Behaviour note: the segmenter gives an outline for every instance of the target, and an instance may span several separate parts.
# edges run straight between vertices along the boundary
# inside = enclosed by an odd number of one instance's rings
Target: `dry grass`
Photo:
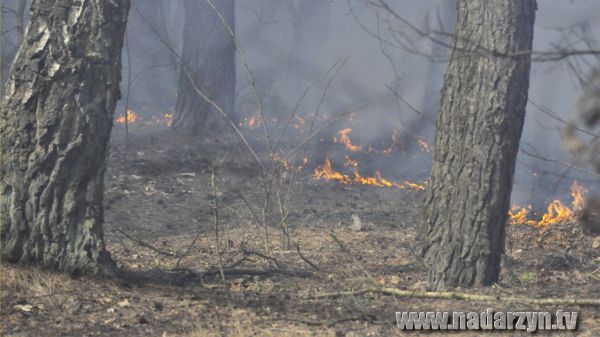
[[[71,280],[67,275],[30,268],[14,266],[9,268],[2,266],[1,287],[3,291],[10,293],[28,297],[37,297],[48,296],[57,293],[61,293],[66,291],[70,288]]]
[[[198,328],[187,337],[219,337],[223,336],[236,337],[245,337],[256,336],[273,337],[277,336],[286,337],[310,337],[315,336],[332,337],[336,337],[336,329],[331,329],[321,328],[320,331],[306,327],[297,326],[293,325],[288,322],[269,322],[265,325],[256,323],[261,321],[260,317],[249,311],[238,309],[232,311],[230,316],[219,323],[223,326],[216,327],[205,324],[199,324]]]

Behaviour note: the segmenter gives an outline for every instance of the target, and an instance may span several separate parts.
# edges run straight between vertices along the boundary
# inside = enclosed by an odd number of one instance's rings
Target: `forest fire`
[[[401,183],[391,181],[383,178],[379,171],[376,172],[375,177],[366,177],[361,175],[358,170],[358,164],[354,161],[346,157],[346,163],[349,165],[354,167],[354,173],[352,177],[336,171],[332,168],[331,161],[327,158],[323,166],[318,166],[315,170],[313,175],[316,179],[320,179],[336,181],[346,184],[369,185],[379,187],[395,187],[404,190],[424,190],[425,188],[424,184],[420,184],[408,181],[405,181]]]
[[[540,227],[545,227],[549,225],[558,223],[574,219],[577,211],[579,211],[583,208],[585,201],[585,194],[587,191],[584,187],[578,184],[575,180],[571,187],[572,202],[571,207],[567,206],[557,199],[548,204],[546,213],[542,215],[541,220],[536,220],[529,218],[531,207],[532,206],[524,207],[514,205],[510,211],[509,209],[509,224],[525,224]]]
[[[430,148],[428,142],[422,139],[418,139],[418,142],[422,152],[430,152]]]
[[[135,123],[138,118],[137,119],[137,114],[132,110],[127,110],[127,116],[123,115],[115,119],[115,122],[119,124],[123,124],[127,123],[131,124]]]
[[[343,144],[347,150],[352,152],[373,153],[379,153],[384,155],[388,155],[392,153],[397,148],[402,145],[397,129],[393,129],[391,137],[391,144],[387,148],[383,149],[377,149],[369,145],[366,146],[353,144],[349,136],[352,131],[352,128],[345,128],[338,131],[339,136],[334,136],[332,140],[334,144],[335,143]],[[417,136],[413,136],[417,141],[419,145],[421,151],[426,153],[431,151],[429,145],[427,141]]]
[[[346,128],[339,131],[338,132],[340,135],[339,141],[336,136],[333,139],[334,143],[342,143],[345,145],[346,149],[353,152],[357,152],[362,151],[360,147],[353,144],[348,136],[348,134],[353,130],[350,128]]]
[[[167,113],[166,115],[165,113],[163,117],[165,121],[166,119],[166,125],[170,127],[172,126],[173,120],[173,114],[171,113]]]
[[[261,121],[258,117],[254,116],[249,118],[244,118],[239,124],[239,126],[244,127],[251,129],[254,129],[261,125]]]
[[[158,116],[153,115],[150,120],[145,120],[140,116],[139,116],[132,110],[127,110],[127,117],[122,115],[114,119],[115,123],[123,125],[124,123],[131,124],[141,123],[145,125],[150,125],[157,124],[161,125],[172,126],[173,118],[173,113],[168,113]]]

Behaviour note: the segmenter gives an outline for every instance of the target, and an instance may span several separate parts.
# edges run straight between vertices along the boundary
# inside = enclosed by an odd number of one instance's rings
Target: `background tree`
[[[429,267],[429,286],[437,291],[454,286],[490,285],[498,280],[502,253],[504,248],[505,228],[517,153],[524,121],[529,79],[536,2],[532,0],[460,0],[451,53],[444,79],[437,122],[435,149],[431,179],[426,198],[425,217],[418,234],[422,256]]]
[[[596,171],[600,173],[600,142],[597,133],[590,132],[599,129],[600,123],[600,69],[594,69],[583,85],[583,93],[579,99],[574,117],[564,130],[563,135],[563,145],[580,159],[584,159],[588,161],[595,167]],[[586,200],[585,207],[580,215],[580,224],[585,234],[600,235],[600,195],[596,193],[590,194]]]
[[[2,33],[0,47],[0,82],[2,85],[2,93],[7,79],[5,75],[10,67],[12,63],[18,48],[22,40],[24,32],[24,28],[28,19],[26,11],[29,1],[23,0],[2,0],[0,3],[1,7],[0,24],[0,28],[2,28]]]
[[[161,0],[145,0],[134,3],[129,15],[127,27],[127,36],[125,44],[124,51],[123,77],[124,81],[122,88],[126,97],[125,89],[128,84],[126,80],[131,73],[131,89],[129,107],[122,106],[122,113],[128,108],[133,108],[139,116],[148,116],[171,112],[175,104],[179,70],[177,57],[164,45],[167,44],[176,50],[180,50],[178,43],[180,39],[182,24],[172,24],[169,12],[179,10],[183,16],[183,4],[179,2],[168,3]],[[132,60],[131,65],[126,61],[128,50]]]
[[[102,226],[103,218],[103,184],[105,164],[115,105],[120,96],[119,87],[121,64],[121,51],[130,1],[78,0],[66,0],[58,7],[53,0],[34,0],[31,6],[31,23],[11,69],[5,103],[0,111],[0,214],[2,254],[5,261],[37,264],[66,271],[95,273],[109,271],[114,265],[104,245]]]
[[[207,129],[223,128],[226,124],[222,116],[215,110],[213,106],[196,92],[194,85],[233,118],[236,119],[234,111],[235,95],[235,42],[219,16],[221,14],[231,29],[235,29],[234,10],[234,0],[186,0],[185,7],[183,53],[183,63],[180,71],[177,102],[173,125],[175,129],[186,132],[195,132],[202,128]],[[215,5],[216,10],[210,6]]]
[[[300,92],[307,85],[314,81],[323,71],[318,66],[321,59],[326,57],[328,53],[327,47],[327,43],[329,39],[330,9],[331,5],[329,0],[300,0],[295,7],[294,2],[290,0],[288,3],[288,8],[292,22],[292,28],[293,38],[290,59],[291,80],[296,84],[294,89]]]
[[[429,40],[431,44],[431,53],[427,68],[424,86],[424,92],[422,108],[422,113],[434,120],[438,107],[438,102],[437,98],[443,81],[444,68],[448,57],[448,47],[451,43],[451,34],[456,16],[457,0],[443,0],[443,2],[435,7],[435,11],[426,17],[426,31],[448,32],[447,36],[439,34],[435,35],[435,41]],[[428,124],[422,123],[415,128],[411,130],[423,136],[427,139],[433,139],[433,134],[432,128],[425,128]],[[409,143],[414,145],[414,142]]]

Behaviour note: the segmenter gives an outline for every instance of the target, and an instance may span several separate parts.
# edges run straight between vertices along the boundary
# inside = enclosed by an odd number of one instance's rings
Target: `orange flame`
[[[172,126],[173,120],[173,114],[171,113],[166,113],[168,114],[164,114],[163,117],[166,121],[166,125],[170,127]]]
[[[127,117],[126,117],[123,115],[115,119],[115,122],[121,124],[125,124],[126,122],[130,124],[135,123],[137,119],[137,117],[136,113],[132,110],[128,109],[127,112]]]
[[[299,129],[300,128],[305,124],[305,120],[304,118],[299,116],[295,116],[294,119],[295,119],[295,123],[292,125],[295,129]]]
[[[429,145],[426,141],[422,139],[418,139],[418,141],[420,148],[422,152],[430,152],[430,148]]]
[[[336,181],[346,184],[369,185],[379,187],[394,187],[405,190],[424,190],[426,185],[407,181],[400,183],[390,181],[382,177],[380,172],[376,172],[375,177],[367,177],[360,174],[358,170],[358,164],[352,165],[355,168],[353,177],[346,175],[334,170],[328,157],[325,161],[324,165],[317,167],[314,172],[314,176],[316,179],[320,179]]]
[[[351,128],[346,128],[339,131],[338,132],[340,135],[340,143],[343,143],[348,150],[354,152],[358,152],[360,151],[360,147],[352,144],[352,143],[348,135],[352,130]],[[336,140],[336,138],[334,138],[334,143]]]
[[[531,205],[528,209],[518,206],[513,206],[511,210],[509,210],[509,224],[526,224],[538,227],[545,227],[549,225],[571,220],[575,219],[576,212],[582,209],[585,203],[585,195],[588,191],[575,181],[574,181],[571,187],[571,195],[573,199],[571,207],[566,206],[559,200],[554,200],[547,206],[547,210],[545,214],[543,214],[541,220],[538,221],[530,219],[529,216]]]
[[[347,166],[358,167],[358,162],[352,159],[347,156],[346,155],[344,166]]]

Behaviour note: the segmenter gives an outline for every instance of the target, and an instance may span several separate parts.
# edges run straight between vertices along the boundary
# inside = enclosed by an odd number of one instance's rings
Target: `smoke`
[[[435,117],[447,48],[420,35],[414,28],[445,41],[440,31],[451,32],[454,12],[449,0],[420,0],[386,1],[402,18],[397,18],[363,0],[239,0],[236,4],[236,33],[254,77],[266,114],[280,120],[285,119],[310,85],[321,79],[303,99],[297,110],[299,116],[310,117],[318,108],[321,115],[330,116],[343,111],[356,111],[352,124],[344,120],[323,134],[328,139],[334,137],[340,128],[351,127],[350,138],[357,144],[382,146],[389,141],[393,130],[399,132],[406,154],[384,157],[367,156],[365,165],[374,168],[385,167],[386,175],[416,179],[427,178],[432,152],[422,154],[418,139],[423,139],[433,146]],[[586,55],[550,62],[534,63],[531,74],[530,98],[515,179],[513,202],[521,204],[542,203],[561,195],[567,196],[573,179],[577,179],[590,189],[597,187],[597,178],[565,164],[577,160],[561,149],[560,132],[572,110],[575,99],[581,92],[581,78],[597,64],[597,57]],[[164,45],[165,40],[177,51],[181,50],[183,11],[180,1],[152,0],[135,2],[130,18],[128,36],[133,59],[132,70],[137,80],[131,86],[131,107],[142,114],[169,113],[174,105],[178,71],[176,62]],[[539,0],[534,39],[534,50],[547,50],[563,47],[573,49],[598,48],[599,41],[591,34],[600,28],[594,15],[600,8],[600,4],[593,0],[570,1]],[[240,114],[250,116],[256,107],[248,76],[242,65],[238,63],[236,108]],[[325,146],[317,141],[312,147],[318,152],[343,151],[337,147]]]

